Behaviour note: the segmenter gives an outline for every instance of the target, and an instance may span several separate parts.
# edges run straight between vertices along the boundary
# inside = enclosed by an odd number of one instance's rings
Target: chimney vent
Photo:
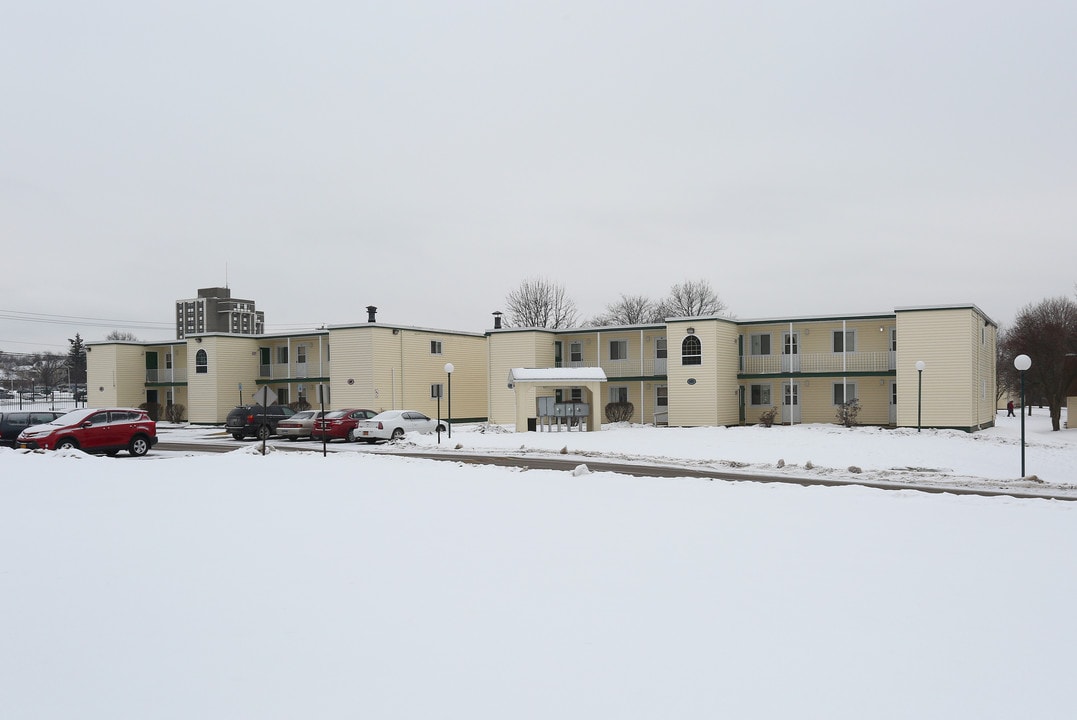
[[[368,322],[372,323],[376,322],[376,317],[377,307],[372,305],[366,307],[368,314]]]
[[[494,320],[494,329],[502,329],[502,312],[498,311],[493,312]]]

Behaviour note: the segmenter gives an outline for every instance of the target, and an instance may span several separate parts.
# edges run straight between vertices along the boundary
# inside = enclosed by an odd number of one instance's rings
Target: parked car
[[[365,442],[372,443],[378,440],[397,440],[403,438],[405,434],[409,432],[430,433],[438,431],[445,432],[448,428],[448,422],[444,420],[438,421],[416,411],[404,410],[391,410],[379,414],[370,419],[360,422],[356,432],[356,437]]]
[[[62,416],[65,412],[49,411],[17,411],[13,412],[0,412],[0,445],[14,447],[19,434],[30,426],[48,423]]]
[[[343,410],[327,412],[324,418],[316,421],[313,426],[311,436],[315,440],[325,440],[342,439],[348,442],[354,442],[356,438],[356,429],[360,422],[378,415],[375,411],[366,409],[345,409]]]
[[[30,426],[21,432],[17,440],[17,447],[35,449],[64,449],[73,448],[92,453],[103,453],[113,456],[124,449],[134,456],[143,456],[157,443],[156,424],[144,410],[128,408],[111,408],[107,409],[82,409],[67,413],[45,424]]]
[[[225,428],[237,441],[249,436],[264,439],[277,434],[277,428],[280,421],[290,417],[296,413],[288,406],[280,405],[261,406],[256,404],[239,406],[230,411],[226,418]]]
[[[277,425],[277,434],[290,440],[295,441],[302,438],[307,438],[311,437],[311,433],[314,423],[322,413],[322,411],[307,410],[297,412],[291,416],[279,421]]]

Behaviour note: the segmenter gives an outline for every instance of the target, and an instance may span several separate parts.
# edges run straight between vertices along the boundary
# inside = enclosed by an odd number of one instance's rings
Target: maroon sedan
[[[378,413],[368,409],[346,409],[335,411],[327,412],[324,417],[315,421],[312,427],[311,436],[313,440],[327,440],[342,439],[348,442],[356,442],[356,429],[360,421],[373,417]]]

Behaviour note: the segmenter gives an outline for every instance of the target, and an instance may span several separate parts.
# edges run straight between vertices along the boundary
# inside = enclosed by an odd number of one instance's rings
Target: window
[[[624,386],[609,386],[609,403],[628,403],[628,387]]]
[[[612,340],[609,344],[609,360],[626,360],[628,356],[627,351],[627,340]]]
[[[655,338],[655,357],[658,359],[667,359],[667,339],[664,337]]]
[[[664,385],[656,386],[656,407],[668,407],[668,386]]]
[[[200,373],[203,374],[208,373],[208,357],[207,352],[203,349],[199,349],[196,354],[195,364],[196,366],[196,373]]]
[[[172,369],[173,365],[172,364],[172,354],[173,353],[169,352],[165,354],[165,369]]]
[[[582,389],[578,388],[572,388],[570,391],[570,398],[569,402],[577,403],[582,402]]]
[[[437,340],[430,340],[430,350],[431,354],[436,355],[442,355],[442,342]]]
[[[890,332],[890,351],[897,351],[897,343],[896,328],[892,328]]]
[[[834,405],[841,405],[847,402],[851,402],[857,398],[856,387],[855,383],[848,383],[843,385],[842,383],[835,383],[833,387],[834,389]]]
[[[287,387],[277,389],[277,403],[280,405],[287,405],[289,402],[289,391]]]
[[[771,395],[771,384],[753,384],[750,388],[750,401],[751,405],[762,406],[772,406]]]
[[[702,360],[701,353],[701,343],[697,336],[693,335],[688,335],[682,342],[682,365],[700,365]]]
[[[288,346],[281,346],[277,348],[277,355],[278,357],[277,362],[280,364],[288,364]]]
[[[751,338],[750,355],[771,355],[771,338],[770,334],[752,334]]]
[[[430,398],[435,399],[440,398],[444,396],[443,391],[443,384],[441,383],[431,384],[431,393]]]
[[[305,345],[299,345],[296,350],[296,362],[304,365],[307,361],[307,349]]]
[[[582,347],[582,343],[578,341],[570,342],[570,362],[575,363],[582,363],[583,359]]]
[[[847,330],[848,331],[835,330],[833,333],[833,350],[835,353],[848,352],[855,352],[855,331]]]

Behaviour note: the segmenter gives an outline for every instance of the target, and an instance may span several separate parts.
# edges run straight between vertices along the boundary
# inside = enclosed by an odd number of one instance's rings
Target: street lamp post
[[[1022,354],[1014,358],[1014,367],[1019,371],[1020,375],[1021,409],[1021,478],[1025,477],[1025,421],[1024,417],[1025,397],[1025,372],[1031,367],[1031,360],[1028,355]]]
[[[446,363],[444,369],[447,375],[447,412],[448,416],[447,420],[448,432],[448,438],[451,439],[452,433],[451,393],[451,377],[454,370],[454,365],[451,363]]]
[[[915,367],[918,373],[918,409],[917,420],[918,432],[921,432],[922,404],[922,374],[927,364],[922,360],[915,363]]]

